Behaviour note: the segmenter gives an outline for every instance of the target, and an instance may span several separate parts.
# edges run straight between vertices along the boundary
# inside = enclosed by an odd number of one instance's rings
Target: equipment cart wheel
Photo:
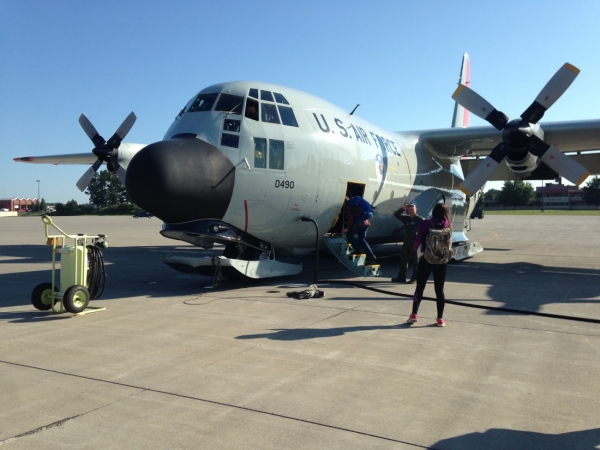
[[[52,283],[46,282],[45,283],[41,283],[34,288],[31,295],[31,301],[33,305],[36,309],[44,311],[46,310],[50,310],[52,307],[53,298]]]
[[[84,311],[88,305],[90,299],[90,295],[89,290],[85,287],[81,285],[73,285],[67,289],[64,295],[63,300],[63,305],[66,310],[71,313],[75,314],[80,313]]]

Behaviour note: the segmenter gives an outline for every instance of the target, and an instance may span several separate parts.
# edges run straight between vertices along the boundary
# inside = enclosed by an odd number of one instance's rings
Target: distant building
[[[588,206],[583,200],[583,191],[576,186],[570,185],[547,183],[545,186],[536,188],[536,198],[535,202],[536,206],[542,207],[548,209],[581,209]]]
[[[37,204],[37,199],[33,198],[0,198],[0,210],[6,210],[10,211],[23,212],[30,211],[36,208],[33,206]]]
[[[583,201],[583,197],[584,191],[573,185],[564,185],[560,183],[546,183],[544,187],[535,187],[535,200],[533,205],[528,208],[553,209],[589,209],[592,207]],[[495,199],[486,198],[485,203],[485,208],[503,208]]]
[[[487,197],[485,198],[484,207],[489,208],[494,208],[500,206],[495,198],[487,198]]]

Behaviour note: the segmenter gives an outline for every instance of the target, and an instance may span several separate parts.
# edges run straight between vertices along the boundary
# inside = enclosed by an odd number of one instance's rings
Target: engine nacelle
[[[509,122],[502,132],[503,139],[510,147],[506,155],[505,160],[511,171],[521,174],[531,172],[537,168],[539,164],[539,158],[528,151],[527,147],[533,135],[543,141],[544,133],[539,125],[529,123],[522,119],[516,119]]]
[[[539,158],[526,150],[522,151],[514,152],[509,152],[505,159],[506,163],[512,172],[519,173],[530,173],[538,167],[539,163]]]

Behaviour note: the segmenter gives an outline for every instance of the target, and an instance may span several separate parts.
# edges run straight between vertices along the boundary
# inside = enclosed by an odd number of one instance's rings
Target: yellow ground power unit
[[[102,250],[108,247],[106,235],[69,235],[55,225],[49,216],[43,214],[42,219],[44,225],[47,242],[52,248],[52,281],[38,284],[34,289],[31,296],[32,305],[39,310],[50,310],[54,313],[61,313],[68,312],[79,315],[103,310],[106,308],[97,308],[88,306],[90,300],[98,298],[103,293],[106,282]],[[49,226],[58,231],[60,235],[49,235]],[[58,261],[57,255],[60,259],[60,270],[57,269]]]

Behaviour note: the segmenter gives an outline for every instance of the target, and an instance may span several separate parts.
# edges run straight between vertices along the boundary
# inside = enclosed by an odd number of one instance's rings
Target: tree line
[[[105,169],[96,173],[84,193],[89,195],[89,205],[79,205],[75,200],[71,200],[65,203],[55,203],[56,215],[104,214],[133,214],[141,209],[132,203],[128,196],[125,188],[118,177]]]
[[[484,205],[486,201],[495,200],[499,205],[506,206],[528,206],[534,204],[535,200],[535,191],[533,187],[530,183],[520,180],[516,181],[505,181],[502,189],[491,189],[483,194],[478,204],[480,206]],[[582,188],[583,194],[583,201],[590,205],[600,206],[600,178],[596,176],[589,180],[587,184]]]

